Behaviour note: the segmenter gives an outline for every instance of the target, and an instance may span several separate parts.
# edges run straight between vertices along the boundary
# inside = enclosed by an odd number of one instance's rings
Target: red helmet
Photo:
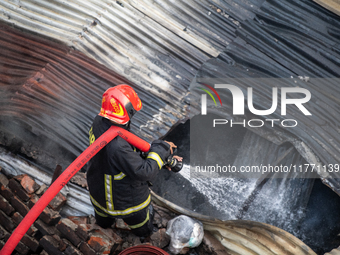
[[[120,124],[125,124],[131,119],[134,114],[142,108],[142,103],[136,92],[128,85],[123,84],[119,85],[110,88],[105,91],[102,98],[102,106],[99,115],[106,118],[111,120]]]

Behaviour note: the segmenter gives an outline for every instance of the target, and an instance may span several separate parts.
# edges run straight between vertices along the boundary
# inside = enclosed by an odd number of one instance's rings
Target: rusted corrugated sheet
[[[166,103],[133,84],[113,71],[80,53],[62,45],[24,34],[3,25],[0,34],[0,81],[1,85],[0,89],[1,97],[0,105],[1,109],[0,117],[1,125],[1,142],[15,151],[25,154],[41,163],[54,169],[56,163],[62,163],[64,167],[88,146],[86,137],[93,118],[100,111],[101,95],[108,87],[123,83],[127,83],[133,86],[143,100],[143,111],[135,115],[133,130],[144,138],[149,139],[154,134],[147,127],[142,132],[139,127],[151,119],[153,115],[159,114],[159,109],[165,107]],[[170,117],[162,123],[169,126],[177,120]]]

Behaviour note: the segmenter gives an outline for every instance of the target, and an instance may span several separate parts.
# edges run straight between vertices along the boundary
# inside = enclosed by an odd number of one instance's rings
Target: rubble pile
[[[59,213],[62,207],[66,202],[66,198],[59,192],[57,196],[53,199],[30,228],[19,243],[13,253],[23,255],[29,254],[54,255],[79,255],[84,254],[84,255],[107,254],[116,255],[126,248],[145,243],[158,247],[166,251],[170,241],[169,237],[166,233],[166,229],[168,221],[176,216],[175,214],[162,207],[153,204],[155,210],[154,225],[158,229],[149,238],[140,238],[131,233],[128,227],[122,220],[118,219],[110,229],[104,229],[95,224],[95,219],[92,215],[88,216],[74,216],[62,217]],[[32,178],[25,174],[11,177],[0,173],[0,249],[2,248],[12,232],[47,189],[46,185],[38,185]],[[190,250],[188,254],[196,255],[205,254],[218,254],[211,245],[217,241],[211,241],[215,238],[207,233],[202,245],[195,249]]]

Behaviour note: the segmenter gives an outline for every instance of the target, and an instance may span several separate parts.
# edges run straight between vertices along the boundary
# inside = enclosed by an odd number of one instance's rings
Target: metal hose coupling
[[[182,170],[183,164],[183,163],[179,161],[174,157],[177,152],[177,149],[175,149],[173,154],[170,155],[167,159],[167,161],[165,165],[169,166],[170,167],[172,172],[176,172],[176,173]]]

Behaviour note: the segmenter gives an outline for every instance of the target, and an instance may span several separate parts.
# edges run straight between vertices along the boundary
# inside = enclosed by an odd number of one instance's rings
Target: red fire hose
[[[131,247],[126,249],[120,253],[118,254],[121,255],[168,255],[170,254],[161,249],[157,247],[149,245],[139,245],[137,246]]]
[[[118,127],[112,126],[81,154],[71,164],[53,183],[27,214],[14,231],[0,252],[0,255],[10,255],[13,251],[21,239],[30,227],[49,203],[67,183],[89,160],[118,135],[143,152],[147,152],[150,148],[150,144],[126,130]]]

